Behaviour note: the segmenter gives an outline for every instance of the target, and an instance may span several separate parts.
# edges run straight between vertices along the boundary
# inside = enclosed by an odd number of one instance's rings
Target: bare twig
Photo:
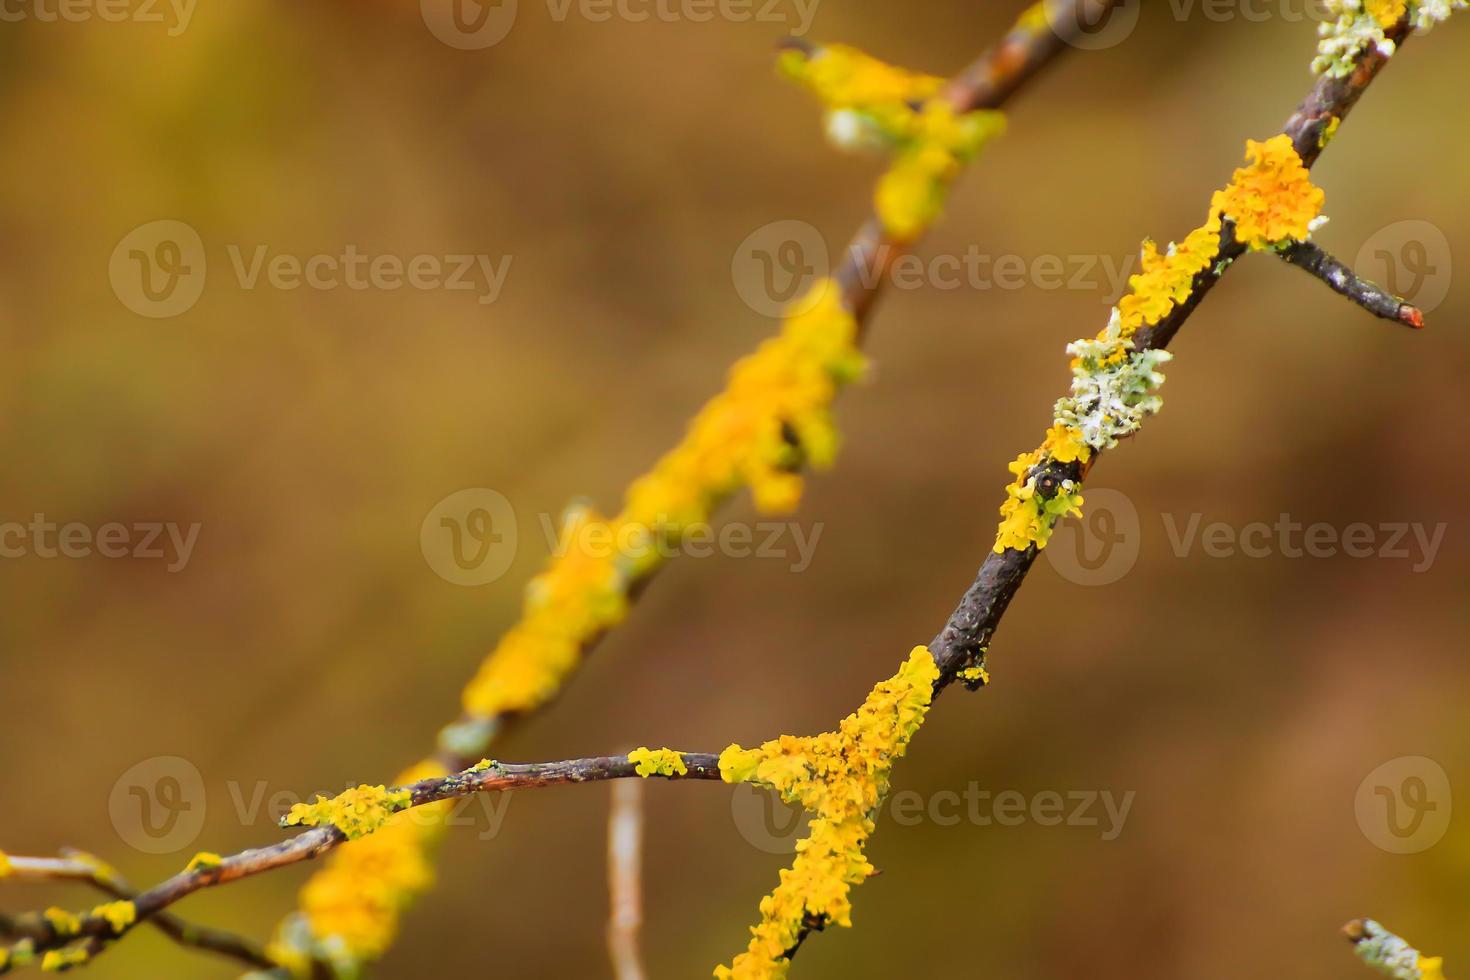
[[[622,780],[612,783],[608,835],[608,862],[610,909],[607,938],[614,976],[618,980],[645,980],[646,975],[640,954],[639,937],[642,921],[643,783],[637,780]]]
[[[28,955],[86,944],[93,954],[194,892],[309,860],[333,850],[350,838],[336,826],[317,826],[271,846],[254,848],[196,865],[131,898],[134,911],[130,921],[120,923],[96,912],[78,915],[75,922],[60,925],[50,916],[26,916],[14,921],[23,931],[21,945]],[[626,756],[607,756],[536,764],[510,764],[487,762],[449,776],[426,779],[401,788],[408,798],[397,810],[408,811],[429,804],[483,792],[530,788],[638,777],[637,764]],[[680,753],[687,772],[662,778],[720,780],[717,755],[702,753]],[[254,965],[275,966],[263,956]],[[8,958],[0,957],[0,972],[6,971]]]
[[[6,879],[37,881],[61,881],[87,884],[114,900],[131,901],[136,898],[135,892],[116,870],[98,858],[86,852],[67,850],[58,858],[6,856],[10,871]],[[160,912],[150,919],[153,926],[180,945],[220,954],[256,968],[268,968],[274,964],[256,942],[229,932],[191,923],[169,912]],[[34,943],[38,937],[30,918],[11,919],[8,934],[17,938],[29,938]]]
[[[1284,246],[1278,253],[1283,260],[1315,276],[1336,292],[1356,303],[1375,315],[1421,330],[1424,325],[1423,313],[1405,300],[1356,275],[1351,268],[1310,241],[1297,241]]]

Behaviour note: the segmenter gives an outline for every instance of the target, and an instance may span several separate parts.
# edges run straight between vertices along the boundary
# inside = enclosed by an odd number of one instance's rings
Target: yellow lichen
[[[1445,980],[1443,969],[1443,957],[1429,957],[1421,954],[1418,958],[1417,965],[1420,972],[1420,980]]]
[[[629,488],[622,513],[606,520],[586,510],[573,515],[563,535],[562,552],[528,588],[522,618],[502,639],[463,694],[466,713],[479,719],[532,710],[550,698],[579,662],[584,646],[625,617],[630,586],[660,564],[667,552],[653,543],[674,544],[688,528],[707,522],[717,505],[742,486],[749,486],[762,511],[788,511],[796,505],[802,486],[798,463],[825,469],[834,459],[838,439],[829,408],[839,388],[859,376],[865,363],[857,347],[857,321],[842,305],[840,288],[831,280],[820,280],[808,295],[794,304],[779,335],[733,366],[726,390],[709,402],[692,422],[683,441]],[[598,547],[596,542],[625,542],[627,547]]]
[[[219,854],[212,852],[198,852],[191,859],[186,867],[185,872],[191,872],[214,869],[221,866],[223,859]]]
[[[296,803],[282,821],[282,826],[334,826],[349,840],[355,840],[373,833],[382,828],[392,814],[409,806],[411,802],[411,794],[407,789],[392,791],[381,785],[371,786],[365,784],[346,791],[331,799],[319,795],[313,803]]]
[[[81,927],[80,919],[74,914],[66,910],[54,906],[48,908],[41,914],[57,936],[66,937],[76,935]]]
[[[635,772],[641,777],[647,778],[654,775],[671,776],[688,774],[688,769],[680,753],[667,748],[652,750],[641,746],[628,754],[629,761],[635,763]]]
[[[1212,207],[1235,221],[1237,240],[1253,250],[1261,250],[1287,241],[1304,239],[1309,236],[1312,222],[1320,215],[1325,193],[1311,183],[1309,172],[1295,149],[1289,136],[1280,134],[1264,142],[1249,140],[1247,146],[1250,164],[1236,170],[1231,184],[1214,195]]]
[[[1330,143],[1335,136],[1339,128],[1342,119],[1338,115],[1333,115],[1328,124],[1323,130],[1318,139],[1318,148],[1324,148]]]
[[[986,143],[1004,132],[1004,116],[996,112],[957,113],[947,101],[937,100],[928,103],[915,116],[909,135],[887,172],[880,179],[875,196],[875,208],[884,227],[895,238],[907,241],[916,238],[940,216],[950,187],[962,168]]]
[[[975,664],[960,671],[958,675],[962,680],[972,683],[978,682],[982,686],[989,684],[990,680],[988,672],[984,666],[980,664]]]
[[[115,934],[121,934],[136,921],[137,909],[132,901],[117,901],[96,906],[91,912],[92,916],[106,919]]]
[[[850,47],[830,44],[810,52],[785,51],[780,62],[784,72],[806,85],[828,108],[829,132],[844,146],[880,144],[895,151],[894,162],[878,183],[874,204],[886,231],[904,241],[916,237],[938,217],[950,186],[964,162],[970,160],[986,142],[1003,132],[1005,118],[996,111],[957,112],[948,100],[941,97],[942,79],[895,68]]]
[[[799,804],[812,815],[808,837],[799,843],[792,867],[782,871],[779,886],[760,903],[761,921],[752,928],[750,945],[728,966],[717,967],[714,976],[731,980],[761,980],[784,977],[790,964],[787,955],[812,922],[851,926],[850,890],[875,872],[863,852],[879,807],[888,790],[892,765],[903,753],[928,711],[938,670],[927,648],[917,646],[895,676],[877,685],[860,708],[842,721],[837,731],[810,737],[782,736],[750,751],[733,744],[720,755],[720,772],[727,783],[747,782],[777,790],[785,801]]]
[[[13,869],[8,857],[4,851],[0,851],[0,880],[12,874]]]
[[[442,801],[391,815],[377,832],[342,845],[328,859],[325,867],[310,878],[300,893],[300,916],[284,922],[269,950],[272,958],[297,976],[310,976],[313,956],[340,964],[349,975],[356,964],[379,957],[395,937],[401,912],[415,896],[429,887],[434,878],[429,856],[441,835],[452,801]],[[441,766],[427,761],[400,773],[395,782],[404,785],[449,774]]]
[[[1129,292],[1121,298],[1107,327],[1092,340],[1082,339],[1071,344],[1073,380],[1071,395],[1058,402],[1054,423],[1039,449],[1019,456],[1009,467],[1014,476],[1001,511],[994,552],[1045,547],[1059,518],[1081,515],[1081,483],[1064,479],[1044,493],[1032,473],[1045,464],[1087,464],[1095,450],[1106,448],[1137,429],[1145,416],[1157,411],[1160,403],[1154,390],[1164,377],[1155,370],[1169,355],[1160,350],[1135,350],[1133,338],[1140,329],[1158,324],[1191,298],[1197,278],[1218,262],[1225,219],[1235,222],[1237,241],[1255,251],[1308,237],[1323,205],[1324,193],[1311,184],[1308,172],[1289,137],[1283,134],[1263,142],[1247,141],[1248,165],[1237,169],[1230,184],[1214,194],[1207,220],[1181,242],[1161,251],[1153,241],[1144,241],[1140,271],[1129,279]]]
[[[1407,0],[1364,0],[1365,9],[1381,27],[1386,29],[1395,25],[1407,12]]]
[[[47,951],[42,957],[41,970],[48,972],[62,972],[87,963],[90,959],[90,954],[85,946],[79,945],[67,949]]]

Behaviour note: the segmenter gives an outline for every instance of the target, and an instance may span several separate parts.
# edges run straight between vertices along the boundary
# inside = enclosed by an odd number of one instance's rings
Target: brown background
[[[135,882],[159,879],[201,847],[225,852],[278,838],[266,817],[241,821],[229,790],[301,793],[384,779],[426,750],[477,660],[515,616],[521,586],[545,555],[537,519],[582,494],[606,507],[676,436],[731,363],[776,326],[744,306],[730,274],[735,246],[768,220],[810,221],[835,249],[862,214],[877,163],[834,154],[821,140],[814,107],[769,70],[781,23],[559,22],[528,0],[508,38],[485,52],[439,44],[410,2],[203,3],[180,38],[155,25],[29,22],[0,26],[0,452],[0,520],[202,522],[193,561],[173,575],[157,560],[0,561],[2,848],[24,854],[80,844],[112,856]],[[871,853],[884,873],[856,894],[856,926],[808,944],[799,976],[1356,977],[1337,926],[1373,914],[1468,968],[1470,831],[1457,811],[1443,841],[1418,856],[1385,854],[1360,831],[1353,797],[1370,770],[1401,755],[1433,758],[1470,803],[1463,409],[1470,352],[1459,280],[1422,335],[1371,319],[1298,272],[1254,256],[1227,278],[1178,341],[1162,416],[1099,467],[1094,484],[1127,494],[1143,526],[1139,564],[1117,583],[1083,588],[1041,562],[992,650],[993,690],[944,698],[896,778],[899,789],[1137,792],[1118,840],[1086,827],[881,826]],[[837,470],[812,481],[798,519],[823,526],[814,563],[799,575],[778,561],[685,558],[665,573],[555,708],[496,747],[500,759],[538,760],[663,744],[700,749],[829,727],[942,622],[990,543],[1009,459],[1035,444],[1067,379],[1063,345],[1106,321],[1108,291],[1096,275],[1087,289],[928,289],[891,292],[874,322],[872,381],[841,400],[844,449]],[[1212,21],[1154,3],[1123,45],[1071,56],[1014,102],[1011,129],[964,181],[925,254],[1132,256],[1141,236],[1182,237],[1239,160],[1244,138],[1273,134],[1310,83],[1311,23]],[[493,841],[466,827],[447,842],[440,886],[410,914],[383,976],[602,976],[604,787],[517,795]],[[1317,169],[1333,220],[1318,239],[1350,261],[1374,232],[1402,218],[1428,219],[1470,257],[1461,77],[1464,23],[1407,46]],[[699,976],[738,950],[782,859],[744,844],[725,787],[649,785],[646,947],[653,977]],[[370,253],[514,255],[499,302],[453,292],[241,289],[225,247],[336,254],[349,242]],[[1175,557],[1159,515],[1210,522],[1449,522],[1437,562],[1419,575],[1403,560]],[[957,68],[1004,28],[1011,4],[821,2],[812,32],[940,73]],[[106,275],[111,249],[131,228],[163,217],[188,221],[205,240],[211,278],[198,305],[175,319],[144,319],[120,305]],[[523,529],[515,567],[494,586],[464,589],[436,577],[420,553],[419,522],[448,493],[494,487],[513,501]],[[203,772],[209,807],[200,838],[162,856],[131,851],[108,819],[108,793],[130,765],[165,754],[185,756]],[[263,936],[291,904],[304,867],[189,899],[184,914]],[[232,969],[143,933],[107,955],[96,977],[229,977]],[[92,899],[10,883],[0,898],[9,910]],[[744,498],[721,517],[757,520]]]

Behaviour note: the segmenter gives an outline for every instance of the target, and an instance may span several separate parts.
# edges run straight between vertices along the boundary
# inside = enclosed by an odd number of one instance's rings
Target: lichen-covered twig
[[[642,863],[644,815],[643,810],[643,783],[639,780],[620,780],[612,783],[608,831],[608,865],[610,912],[607,928],[607,941],[615,980],[645,980],[646,974],[640,952],[639,935],[642,924]]]
[[[83,965],[113,942],[194,892],[295,864],[326,854],[349,841],[369,840],[392,819],[442,823],[442,815],[433,813],[434,805],[480,792],[513,790],[637,777],[720,780],[719,757],[711,754],[640,749],[625,756],[609,756],[535,764],[509,764],[486,760],[455,774],[424,779],[399,788],[361,786],[332,798],[294,806],[282,826],[305,826],[310,828],[272,846],[249,849],[229,856],[199,853],[184,870],[142,893],[77,914],[57,908],[11,920],[23,939],[0,950],[0,974],[40,958],[43,968],[59,970]],[[231,953],[265,969],[280,969],[279,957],[239,954],[250,948],[242,945]],[[309,977],[312,965],[298,964]],[[0,869],[9,861],[0,856]]]
[[[1296,241],[1286,245],[1276,253],[1285,261],[1315,276],[1336,292],[1348,298],[1373,314],[1421,330],[1424,325],[1423,313],[1407,301],[1356,275],[1352,269],[1311,241]]]
[[[789,49],[781,54],[784,68],[823,97],[834,114],[877,123],[894,154],[894,164],[880,182],[872,216],[855,235],[836,268],[793,306],[781,334],[734,368],[727,389],[700,412],[682,443],[629,488],[622,513],[606,519],[583,509],[568,516],[563,554],[529,585],[522,617],[502,638],[463,693],[462,717],[441,731],[435,755],[400,774],[399,783],[452,772],[487,753],[499,730],[550,702],[600,639],[621,621],[660,565],[667,548],[643,547],[608,557],[594,557],[579,543],[596,535],[605,540],[676,543],[683,529],[707,520],[721,501],[743,486],[751,486],[758,508],[778,511],[793,508],[801,489],[800,467],[828,465],[837,445],[828,409],[838,389],[862,371],[861,344],[873,305],[894,263],[933,221],[962,163],[996,130],[995,110],[1067,45],[1070,32],[1097,21],[1119,0],[1046,0],[1029,7],[1002,41],[949,81],[895,70],[844,47]],[[308,881],[301,894],[300,911],[283,922],[271,950],[283,960],[324,963],[350,974],[388,948],[403,906],[431,881],[430,853],[442,827],[405,825],[376,836],[371,846],[344,849]],[[398,888],[364,888],[364,874],[381,877],[386,864]]]
[[[10,855],[0,856],[0,878],[15,880],[76,882],[89,885],[119,903],[133,902],[136,896],[131,887],[115,869],[95,856],[82,851],[66,850],[57,858]],[[169,912],[163,910],[149,919],[152,925],[180,945],[220,954],[252,967],[270,967],[272,963],[258,943],[230,932],[188,922]],[[19,941],[29,940],[31,949],[51,925],[46,915],[9,919],[8,936]],[[122,907],[115,904],[111,906],[114,915]],[[105,909],[100,905],[94,912]]]
[[[1442,958],[1425,956],[1403,939],[1390,932],[1373,919],[1363,919],[1350,922],[1344,926],[1343,933],[1354,946],[1355,953],[1364,963],[1393,980],[1445,980]]]

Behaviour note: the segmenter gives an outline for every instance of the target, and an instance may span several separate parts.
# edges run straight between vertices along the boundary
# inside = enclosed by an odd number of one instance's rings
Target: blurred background
[[[162,21],[42,18],[35,3],[0,28],[0,523],[79,525],[67,559],[19,531],[0,541],[1,848],[18,855],[82,846],[108,856],[137,884],[161,879],[199,849],[228,852],[278,839],[271,807],[391,774],[424,754],[548,550],[541,520],[580,496],[612,511],[626,483],[670,446],[734,360],[778,328],[759,296],[837,251],[865,213],[880,161],[839,155],[822,141],[816,106],[771,71],[774,42],[797,29],[944,75],[976,56],[1018,13],[1018,4],[785,2],[738,17],[622,13],[526,0],[498,43],[475,50],[441,40],[445,21],[407,0],[261,2],[153,8]],[[1460,78],[1467,25],[1452,23],[1395,59],[1314,172],[1333,219],[1317,240],[1432,308],[1422,335],[1370,317],[1299,272],[1253,256],[1226,278],[1175,343],[1163,414],[1095,470],[1096,516],[1060,535],[1015,602],[991,652],[992,689],[942,698],[895,779],[920,816],[886,813],[870,851],[883,873],[855,893],[855,926],[810,941],[794,966],[798,976],[1356,977],[1340,924],[1370,914],[1466,970],[1470,955],[1470,696],[1462,402],[1469,366],[1470,207]],[[1100,328],[1142,237],[1183,237],[1242,158],[1244,139],[1274,134],[1310,85],[1314,29],[1295,0],[1253,3],[1220,20],[1181,1],[1151,4],[1111,47],[1069,53],[1013,100],[1010,131],[970,170],[920,254],[929,272],[884,296],[871,329],[872,376],[838,404],[845,444],[835,471],[812,478],[794,525],[814,547],[803,564],[787,527],[780,557],[684,557],[667,569],[555,706],[496,745],[498,759],[536,761],[662,745],[703,750],[828,729],[944,621],[992,542],[1009,459],[1035,445],[1068,381],[1064,344]],[[604,976],[606,786],[527,792],[469,814],[445,845],[438,887],[410,913],[380,975],[536,977]],[[698,977],[739,950],[793,838],[789,821],[718,784],[648,784],[645,948],[652,977]],[[496,490],[515,510],[516,544],[495,581],[467,586],[435,572],[424,522],[447,497],[472,487]],[[181,914],[263,937],[294,903],[305,865],[189,898]],[[90,968],[98,978],[229,977],[238,970],[143,931]],[[289,285],[289,264],[349,250],[425,261],[420,285],[326,283]],[[9,883],[4,909],[91,905],[80,892]],[[140,837],[136,788],[163,771],[191,806],[149,784],[161,817]],[[1022,799],[1020,820],[949,801]],[[486,256],[465,274],[473,289],[449,288],[454,255]],[[180,252],[157,245],[157,221],[186,224]],[[721,514],[722,524],[765,521],[743,496]],[[1036,803],[1104,793],[1085,815]],[[1289,525],[1323,525],[1312,553]],[[980,257],[957,280],[941,257]]]

